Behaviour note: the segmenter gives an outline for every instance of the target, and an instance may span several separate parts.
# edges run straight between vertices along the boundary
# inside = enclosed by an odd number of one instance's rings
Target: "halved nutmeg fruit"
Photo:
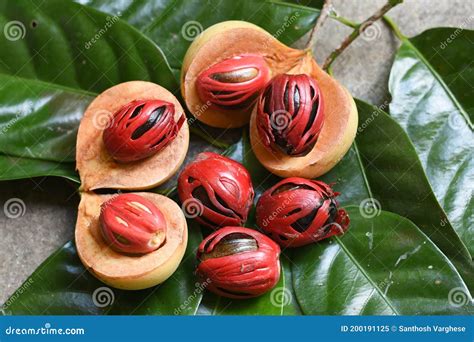
[[[133,193],[113,195],[99,195],[92,193],[82,193],[76,226],[75,237],[76,245],[80,259],[89,272],[108,285],[121,289],[134,290],[142,289],[154,286],[163,282],[171,276],[177,268],[183,257],[187,243],[187,226],[185,218],[179,206],[170,199],[164,196],[152,193]]]
[[[357,109],[353,99],[347,90],[318,66],[309,53],[300,61],[299,65],[282,75],[274,78],[267,86],[254,107],[250,123],[250,138],[253,151],[260,162],[271,172],[281,177],[292,177],[315,178],[329,171],[340,161],[350,147],[355,137],[358,121]]]
[[[184,58],[181,76],[181,90],[187,106],[191,113],[199,120],[211,126],[223,128],[240,127],[248,123],[253,105],[256,99],[272,76],[282,73],[294,67],[306,52],[289,48],[262,29],[255,25],[241,21],[227,21],[212,26],[207,29],[191,44]]]
[[[178,100],[168,91],[157,84],[141,81],[133,81],[120,84],[108,89],[98,96],[88,107],[81,122],[78,132],[76,154],[76,163],[80,176],[83,190],[87,191],[104,188],[135,190],[151,188],[163,183],[175,173],[184,161],[189,143],[189,131],[183,110]]]
[[[207,28],[192,44],[185,55],[181,76],[181,91],[190,112],[199,120],[211,126],[226,128],[243,126],[250,121],[251,141],[254,152],[261,163],[271,172],[282,177],[298,176],[308,178],[314,178],[330,170],[345,154],[354,140],[358,121],[355,103],[347,90],[318,66],[309,51],[290,48],[280,42],[270,34],[258,26],[243,21],[226,21]]]

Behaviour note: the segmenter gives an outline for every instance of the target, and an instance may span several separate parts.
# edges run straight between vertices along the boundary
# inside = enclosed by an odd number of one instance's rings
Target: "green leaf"
[[[190,225],[188,247],[182,262],[178,269],[165,283],[149,289],[138,291],[128,291],[109,288],[90,274],[83,266],[79,258],[74,244],[70,241],[46,260],[5,303],[3,310],[5,314],[26,315],[51,315],[110,314],[171,315],[175,314],[186,315],[195,314],[202,295],[202,290],[195,282],[193,274],[195,266],[195,251],[193,247],[199,243],[202,237],[198,228],[194,225]]]
[[[72,163],[62,163],[33,159],[23,158],[6,155],[0,155],[0,181],[5,180],[10,180],[28,178],[43,176],[54,176],[63,177],[80,184],[79,176],[75,171],[75,165]]]
[[[450,222],[469,249],[471,256],[474,256],[474,200],[472,196],[474,173],[474,138],[472,120],[474,113],[474,98],[472,94],[472,84],[474,84],[474,67],[472,63],[472,43],[474,39],[474,31],[451,28],[435,28],[427,31],[412,39],[402,38],[402,44],[397,53],[390,75],[389,88],[392,98],[390,105],[390,113],[401,125],[413,142],[437,198],[447,213]]]
[[[43,161],[38,161],[35,167],[35,159],[63,162],[74,162],[76,133],[82,113],[96,94],[118,83],[131,80],[146,80],[158,83],[172,91],[177,91],[179,87],[162,52],[151,40],[123,21],[69,1],[53,0],[45,2],[39,0],[0,2],[0,26],[5,33],[0,36],[0,154],[30,158],[28,164],[32,165],[31,176],[26,168],[14,178],[42,175],[35,172],[45,168]],[[6,180],[7,170],[0,170]]]
[[[355,143],[349,152],[337,166],[322,178],[328,183],[337,182],[335,189],[341,193],[340,200],[342,204],[357,204],[361,207],[361,211],[371,214],[381,209],[395,213],[409,219],[425,233],[457,267],[472,292],[474,288],[474,267],[469,252],[449,222],[443,210],[440,206],[427,179],[412,143],[401,127],[389,116],[385,112],[362,101],[356,100],[359,114],[359,128]],[[370,206],[375,202],[375,207]]]
[[[275,36],[284,43],[291,44],[300,38],[313,27],[319,14],[319,10],[298,5],[268,0],[263,1],[245,0],[240,0],[237,7],[235,1],[225,0],[218,0],[205,2],[198,0],[165,0],[161,1],[155,0],[141,0],[130,2],[118,2],[114,0],[75,0],[78,2],[96,8],[101,11],[115,15],[120,14],[122,18],[137,28],[161,46],[173,68],[180,69],[182,60],[188,47],[196,36],[204,29],[214,24],[228,20],[241,20],[248,21],[260,26]]]
[[[472,299],[466,286],[455,268],[442,252],[410,221],[395,214],[382,211],[375,217],[368,218],[361,215],[358,207],[347,207],[352,222],[350,229],[344,236],[304,247],[295,257],[292,265],[294,286],[298,300],[305,314],[322,315],[352,315],[356,314],[371,315],[393,315],[474,314]]]

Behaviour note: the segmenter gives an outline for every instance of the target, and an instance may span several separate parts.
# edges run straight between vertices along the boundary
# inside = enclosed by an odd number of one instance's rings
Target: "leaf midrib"
[[[339,237],[335,235],[335,239],[338,243],[342,250],[343,250],[353,263],[360,271],[373,287],[376,291],[387,304],[390,308],[396,315],[400,315],[400,314],[388,299],[387,297],[367,273],[360,263],[359,263],[353,255],[346,247]]]
[[[458,109],[461,115],[462,115],[466,122],[472,129],[473,125],[467,113],[463,107],[456,98],[442,78],[439,74],[424,56],[421,52],[408,38],[404,37],[403,41],[408,47],[412,49],[417,56],[429,70],[440,84],[443,89],[454,104]]]
[[[57,83],[53,83],[34,78],[29,78],[21,76],[12,75],[10,74],[0,73],[0,75],[9,78],[16,79],[20,81],[22,80],[26,82],[36,83],[53,89],[60,90],[67,92],[80,94],[81,95],[85,95],[91,97],[95,97],[99,94],[97,93],[92,92],[79,88],[74,88],[62,85]]]

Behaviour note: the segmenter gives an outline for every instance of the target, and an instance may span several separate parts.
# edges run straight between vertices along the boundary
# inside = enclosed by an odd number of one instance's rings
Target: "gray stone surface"
[[[33,180],[23,180],[0,183],[0,204],[2,208],[9,199],[20,198],[25,204],[25,214],[18,218],[8,218],[0,209],[0,303],[4,302],[36,268],[45,259],[58,248],[73,237],[79,197],[76,192],[74,184],[60,179],[45,179],[37,178]],[[383,103],[388,96],[387,83],[390,67],[398,43],[384,23],[378,22],[370,35],[360,38],[343,53],[333,66],[335,76],[357,97],[377,105]],[[443,26],[459,26],[466,22],[467,17],[474,13],[473,0],[455,1],[406,0],[403,4],[391,11],[388,15],[395,20],[405,35],[412,36],[432,27]],[[322,62],[326,57],[342,40],[351,30],[330,18],[321,29],[318,36],[315,54],[318,61]],[[341,15],[356,21],[363,20],[384,4],[386,0],[355,1],[345,0],[333,0],[334,7]]]

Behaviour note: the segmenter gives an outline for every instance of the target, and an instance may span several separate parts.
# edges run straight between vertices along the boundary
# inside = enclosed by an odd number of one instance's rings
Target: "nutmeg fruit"
[[[249,122],[253,102],[271,77],[291,69],[306,52],[293,49],[287,47],[261,28],[251,23],[240,21],[226,21],[214,25],[203,31],[193,42],[188,49],[182,64],[181,77],[181,89],[183,97],[190,112],[199,120],[210,126],[222,128],[241,127]],[[224,82],[213,82],[212,88],[205,86],[203,80],[210,74],[216,74],[222,79],[227,75],[233,75]],[[216,93],[216,97],[206,94],[209,88]],[[215,101],[215,97],[227,99],[225,102]],[[228,82],[232,79],[238,82]],[[238,75],[246,77],[233,77]]]
[[[295,177],[282,180],[263,193],[257,202],[256,211],[256,222],[260,229],[266,233],[283,247],[298,247],[337,235],[343,234],[347,231],[350,221],[346,211],[340,208],[336,199],[338,194],[333,191],[331,187],[322,181],[311,180]]]
[[[347,90],[318,66],[309,51],[290,48],[280,42],[268,32],[253,24],[241,21],[226,21],[207,28],[190,46],[184,58],[181,74],[181,91],[190,112],[199,120],[211,126],[223,128],[240,127],[250,122],[250,137],[253,150],[258,160],[271,172],[281,177],[293,177],[315,178],[327,172],[338,163],[349,149],[355,137],[358,121],[357,109],[354,100]],[[279,75],[296,75],[292,79],[307,77],[305,81],[290,82],[310,85],[301,87],[305,95],[309,89],[309,104],[300,106],[298,113],[280,103],[283,94],[271,94],[270,90],[265,94],[260,87],[260,80],[251,77],[257,69],[262,76],[267,68],[269,77],[281,82]],[[226,65],[226,72],[230,70],[232,74],[238,74],[239,62],[245,56],[257,56],[265,62],[257,63],[258,67],[247,69],[242,73],[249,76],[250,83],[258,86],[246,88],[237,82],[235,89],[246,89],[241,92],[228,91],[229,84],[213,83],[213,87],[203,85],[207,82],[200,81],[208,71]],[[280,120],[288,120],[282,115],[286,111],[295,130],[279,131],[269,128],[270,122],[265,122],[264,116],[270,117],[280,115]],[[260,96],[251,107],[244,99],[252,99],[251,93]],[[306,108],[317,103],[316,114]],[[225,99],[227,103],[217,101],[214,97]],[[293,104],[295,104],[295,92],[293,92]],[[266,110],[262,104],[268,104]]]
[[[189,143],[189,127],[184,117],[184,112],[178,100],[166,89],[156,84],[143,81],[131,81],[116,85],[106,90],[94,99],[88,107],[81,121],[78,132],[76,150],[76,166],[81,179],[81,190],[88,191],[106,188],[133,190],[153,188],[163,183],[175,174],[185,159]]]
[[[185,252],[187,243],[187,227],[186,220],[179,206],[170,199],[164,196],[152,193],[137,193],[122,195],[100,195],[90,192],[83,192],[81,196],[75,233],[75,241],[79,257],[87,270],[100,280],[109,285],[120,289],[133,290],[144,289],[162,283],[172,275],[179,265]],[[108,227],[115,217],[120,219],[116,222],[124,227]],[[107,224],[105,235],[101,222]],[[152,231],[159,233],[154,240]],[[149,247],[146,242],[150,237],[151,243]],[[113,236],[108,235],[115,232],[120,234]],[[159,210],[163,216],[156,216]],[[165,227],[161,224],[166,224],[166,229],[159,229]],[[158,227],[150,227],[156,223]],[[126,232],[132,228],[134,232]],[[132,254],[128,252],[141,252]]]
[[[196,272],[199,278],[209,291],[225,297],[242,299],[259,296],[271,290],[278,282],[280,275],[280,263],[279,259],[280,249],[276,243],[264,235],[254,230],[241,227],[226,227],[218,230],[202,241],[198,248],[197,257],[199,262]]]
[[[197,155],[195,159],[184,168],[178,179],[178,194],[184,210],[188,216],[194,218],[202,224],[214,228],[230,225],[238,226],[245,223],[254,197],[254,192],[249,172],[245,169],[243,165],[231,159],[212,152],[204,152]]]

